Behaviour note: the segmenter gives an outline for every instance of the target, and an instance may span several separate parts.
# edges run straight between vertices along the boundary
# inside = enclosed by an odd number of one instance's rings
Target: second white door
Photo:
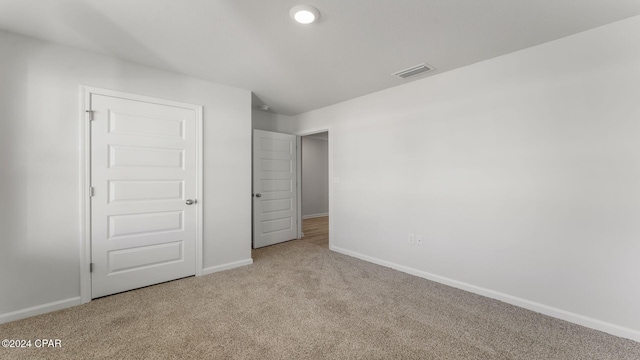
[[[253,241],[254,249],[290,240],[297,238],[297,195],[296,188],[297,184],[296,159],[296,136],[292,135],[258,130],[254,130],[253,155]]]

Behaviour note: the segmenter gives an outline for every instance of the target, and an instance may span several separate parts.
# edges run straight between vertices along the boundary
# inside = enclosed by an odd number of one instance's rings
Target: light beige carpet
[[[63,340],[61,349],[0,349],[0,359],[325,359],[640,359],[640,344],[575,325],[332,252],[325,248],[303,240],[285,243],[254,251],[254,265],[201,277],[183,279],[95,300],[88,304],[0,326],[0,338],[19,339],[57,338]]]

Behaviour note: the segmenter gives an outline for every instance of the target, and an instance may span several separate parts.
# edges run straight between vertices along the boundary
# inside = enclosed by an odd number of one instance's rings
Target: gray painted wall
[[[328,141],[324,139],[320,139],[310,136],[302,137],[302,212],[303,218],[318,215],[323,215],[328,213]]]
[[[294,132],[330,127],[333,171],[332,196],[332,249],[560,318],[640,341],[640,241],[640,121],[640,17],[635,17],[558,40],[296,116]],[[424,237],[423,245],[410,244],[407,239],[409,233]]]
[[[252,116],[252,129],[284,133],[292,133],[292,118],[289,116],[271,113],[271,112],[253,109],[251,114]]]
[[[204,105],[204,186],[202,203],[204,217],[203,252],[204,268],[212,271],[251,261],[251,200],[247,195],[251,186],[251,92],[119,60],[96,53],[58,45],[0,31],[0,165],[0,245],[0,322],[18,316],[28,309],[49,308],[77,304],[80,298],[80,245],[81,241],[80,184],[80,84],[196,104]]]

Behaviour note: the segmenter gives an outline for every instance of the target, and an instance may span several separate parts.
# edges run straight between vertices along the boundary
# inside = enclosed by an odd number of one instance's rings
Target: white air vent
[[[400,77],[404,79],[408,78],[415,75],[433,70],[433,69],[434,68],[429,66],[424,63],[417,65],[397,72],[392,74],[392,75]]]

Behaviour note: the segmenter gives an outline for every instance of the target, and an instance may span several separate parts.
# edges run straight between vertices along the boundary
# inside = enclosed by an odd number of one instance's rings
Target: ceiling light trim
[[[306,25],[311,24],[318,21],[319,17],[320,17],[320,13],[318,9],[312,6],[308,5],[297,5],[292,8],[289,13],[291,18],[295,21],[301,24]]]

